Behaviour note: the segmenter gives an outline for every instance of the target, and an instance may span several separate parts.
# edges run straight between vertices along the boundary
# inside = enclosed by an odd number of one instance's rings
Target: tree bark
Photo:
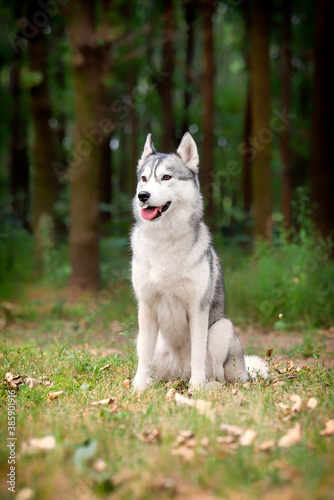
[[[291,226],[291,203],[292,195],[291,172],[290,132],[288,115],[290,108],[291,95],[290,91],[291,87],[291,0],[284,0],[282,5],[283,13],[283,38],[282,51],[283,55],[282,66],[282,112],[285,125],[281,133],[281,140],[280,149],[282,165],[282,204],[283,224],[284,230],[289,230]]]
[[[29,39],[28,48],[30,64],[30,71],[36,73],[41,79],[40,83],[35,84],[30,88],[31,102],[31,111],[34,135],[33,152],[34,179],[33,184],[34,199],[33,208],[33,226],[36,242],[36,255],[39,266],[42,257],[43,249],[43,238],[47,235],[43,234],[44,220],[49,219],[48,225],[53,227],[54,221],[54,206],[56,195],[56,185],[57,179],[53,170],[52,164],[56,157],[55,137],[49,125],[52,114],[49,98],[47,69],[48,49],[48,41],[41,28],[36,27],[36,34]],[[28,19],[32,19],[36,10],[36,2],[33,0],[29,0],[28,5]]]
[[[330,0],[317,0],[315,4],[315,66],[313,88],[313,107],[311,133],[311,158],[310,167],[311,189],[311,200],[313,207],[312,217],[316,227],[325,238],[334,230],[334,179],[332,125],[334,110],[334,99],[333,95],[334,81],[333,73],[330,62],[332,58],[332,50],[334,39],[334,32],[332,24],[334,5]]]
[[[75,114],[74,153],[70,171],[71,190],[70,213],[70,258],[72,273],[69,283],[85,289],[95,290],[99,288],[100,281],[99,258],[99,190],[103,135],[103,129],[101,125],[103,88],[101,79],[103,73],[104,47],[98,44],[94,23],[94,2],[87,0],[72,0],[69,6],[68,22],[72,55],[74,92],[75,98]]]
[[[25,228],[29,227],[27,219],[29,203],[29,164],[27,144],[27,111],[25,108],[23,92],[22,92],[20,75],[22,63],[22,53],[19,47],[13,54],[10,72],[10,90],[12,97],[11,137],[10,148],[10,182],[12,201],[12,209],[15,216],[19,218]]]
[[[173,112],[173,84],[174,62],[174,49],[173,45],[174,35],[174,13],[173,0],[165,0],[163,17],[164,21],[164,39],[162,49],[162,79],[159,86],[162,102],[162,118],[163,134],[162,143],[163,151],[167,153],[172,151],[175,146],[175,130]]]
[[[203,150],[203,183],[204,193],[207,200],[206,213],[207,217],[212,221],[214,213],[213,198],[212,199],[213,189],[212,187],[214,171],[213,167],[214,127],[214,65],[213,42],[213,36],[212,19],[214,12],[214,0],[208,0],[202,4],[203,20],[204,44],[204,56],[203,99],[204,105],[203,128],[204,133]]]
[[[192,0],[185,0],[183,5],[185,14],[185,18],[187,26],[186,45],[186,64],[185,87],[184,91],[183,130],[183,134],[187,132],[189,128],[189,111],[192,99],[192,95],[191,88],[193,84],[188,72],[192,71],[194,52],[194,44],[195,40],[194,36],[195,32],[194,27],[194,23],[196,16],[196,6]]]
[[[252,171],[253,198],[254,235],[256,239],[260,237],[270,240],[272,232],[272,180],[270,164],[271,158],[271,148],[272,132],[270,128],[270,92],[269,69],[269,16],[267,0],[253,0],[251,7],[251,23],[250,30],[251,52],[250,56],[251,72],[252,139],[253,160]]]

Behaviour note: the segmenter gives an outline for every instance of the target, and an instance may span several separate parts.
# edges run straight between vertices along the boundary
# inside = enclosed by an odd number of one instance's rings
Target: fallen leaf
[[[276,444],[275,440],[269,440],[262,442],[259,446],[259,450],[262,451],[267,451],[271,449]]]
[[[102,459],[99,459],[95,461],[93,465],[93,468],[99,472],[100,472],[104,471],[107,467],[107,463]]]
[[[186,462],[189,461],[194,458],[195,454],[194,450],[191,448],[184,446],[179,447],[179,448],[172,450],[171,454],[174,456],[181,456]]]
[[[176,445],[179,446],[183,445],[190,448],[196,446],[196,440],[195,435],[192,431],[188,430],[181,430],[176,440]]]
[[[272,349],[268,349],[266,352],[266,354],[267,358],[271,358],[271,357],[273,353],[273,349],[271,348]]]
[[[146,442],[147,443],[152,444],[156,442],[160,442],[161,440],[161,429],[159,428],[155,428],[155,429],[148,431],[144,431],[139,437],[141,440]]]
[[[184,396],[176,392],[175,395],[175,400],[177,405],[182,406],[187,406],[196,408],[201,415],[205,415],[213,420],[216,416],[216,412],[212,409],[212,405],[211,402],[203,400],[198,399],[198,400],[191,399]]]
[[[166,401],[173,401],[175,400],[175,396],[176,390],[174,388],[170,388],[167,393],[166,396]]]
[[[310,409],[315,409],[317,407],[318,401],[316,398],[312,397],[311,396],[307,402],[307,407]]]
[[[289,447],[301,441],[301,423],[297,423],[294,427],[289,430],[284,436],[282,436],[278,442],[278,446],[281,447]]]
[[[320,435],[326,435],[324,436],[334,435],[334,420],[329,420],[326,424],[325,429],[324,429],[320,431]]]
[[[235,442],[236,436],[232,435],[227,435],[229,436],[218,436],[216,439],[216,441],[220,444],[230,444],[234,442]]]
[[[125,379],[123,382],[124,385],[127,391],[128,390],[130,389],[130,381],[129,379]]]
[[[201,439],[201,445],[205,447],[208,447],[209,445],[209,438],[205,437]]]
[[[91,406],[110,406],[110,408],[109,408],[111,413],[115,413],[118,409],[118,404],[115,398],[111,397],[97,401],[93,402],[91,402]]]
[[[27,377],[24,380],[24,385],[26,385],[30,388],[33,388],[37,386],[41,383],[40,381],[33,378]]]
[[[251,429],[247,429],[241,436],[239,442],[241,446],[249,446],[253,441],[257,435],[257,432]]]
[[[239,427],[234,425],[230,425],[228,424],[222,423],[220,427],[220,429],[224,431],[228,434],[234,436],[240,436],[243,434],[243,430]]]
[[[28,500],[32,499],[35,495],[35,491],[30,488],[23,488],[19,490],[17,496],[16,495],[16,500]]]
[[[57,398],[64,392],[62,391],[55,391],[57,392],[48,393],[47,396],[50,400],[52,400]]]
[[[22,448],[22,454],[26,453],[30,454],[40,450],[48,451],[56,447],[56,441],[54,437],[55,436],[44,436],[46,437],[38,438],[31,438],[27,443],[23,443]]]
[[[112,365],[109,363],[103,367],[100,368],[100,371],[102,371],[107,369]]]
[[[291,409],[292,412],[299,412],[301,409],[302,405],[302,401],[301,397],[297,394],[291,394],[289,398],[291,402],[294,402],[294,404]]]
[[[19,375],[14,376],[13,373],[9,372],[8,371],[5,375],[5,380],[8,385],[13,389],[18,390],[20,385],[23,383],[22,377]]]
[[[177,405],[181,406],[185,406],[194,407],[195,405],[195,400],[193,400],[176,392],[175,395],[175,400]]]

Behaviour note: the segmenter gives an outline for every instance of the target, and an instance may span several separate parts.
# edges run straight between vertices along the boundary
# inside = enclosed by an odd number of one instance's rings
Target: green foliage
[[[280,330],[298,328],[303,325],[320,326],[331,326],[334,321],[334,312],[332,306],[334,299],[334,266],[332,258],[333,246],[331,240],[325,241],[318,236],[309,233],[304,228],[291,240],[289,236],[283,233],[279,236],[273,245],[260,241],[256,246],[253,254],[240,260],[240,266],[231,272],[225,268],[228,315],[235,321],[245,322],[252,325],[273,325]]]
[[[279,373],[272,364],[269,380],[229,386],[223,385],[212,390],[202,389],[192,398],[204,400],[213,407],[210,416],[166,400],[167,391],[172,386],[187,397],[187,383],[157,383],[140,395],[128,390],[124,381],[134,376],[136,362],[132,349],[116,355],[105,355],[93,338],[88,350],[80,343],[73,348],[68,341],[53,341],[40,348],[38,343],[25,341],[18,346],[0,336],[0,345],[2,366],[1,379],[10,370],[15,374],[33,377],[41,382],[36,386],[21,385],[16,396],[16,424],[18,473],[16,479],[17,491],[29,486],[37,499],[51,500],[66,496],[81,497],[83,492],[93,500],[113,494],[119,499],[138,498],[153,499],[174,497],[177,492],[188,492],[191,498],[212,496],[232,498],[235,494],[250,498],[274,497],[284,495],[294,498],[329,498],[332,490],[333,451],[332,438],[320,434],[334,411],[333,403],[334,371],[317,364],[300,370],[291,378],[282,365]],[[238,426],[241,430],[252,429],[258,434],[249,446],[241,446],[238,436],[225,443],[226,435],[220,427],[222,423]],[[299,422],[301,426],[301,440],[286,448],[278,446],[279,440]],[[56,446],[49,450],[27,450],[30,440],[53,435]],[[3,382],[0,387],[0,402],[4,409],[0,414],[2,439],[6,439],[7,420],[6,407],[7,387]],[[188,447],[189,459],[175,453],[181,448],[181,432],[186,430],[193,435]],[[0,473],[5,476],[8,472],[8,454],[3,451],[0,458]],[[291,394],[300,396],[303,404],[299,412],[292,411]],[[311,396],[317,399],[317,408],[311,409],[305,405]],[[259,446],[269,440],[274,441],[266,452],[261,451]],[[48,393],[63,391],[56,400],[49,399]],[[92,404],[112,397],[113,404]]]

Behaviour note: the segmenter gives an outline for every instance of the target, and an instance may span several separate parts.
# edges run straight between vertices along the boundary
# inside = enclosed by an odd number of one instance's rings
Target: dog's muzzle
[[[148,200],[151,195],[149,192],[145,191],[141,191],[138,193],[138,197],[140,201],[144,203]]]

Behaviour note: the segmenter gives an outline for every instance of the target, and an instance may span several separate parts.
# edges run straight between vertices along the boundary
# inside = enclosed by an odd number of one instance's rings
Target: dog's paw
[[[144,376],[144,377],[136,375],[134,379],[133,384],[132,386],[135,391],[140,392],[144,391],[147,387],[148,388],[150,384],[151,386],[152,380],[150,376]]]

